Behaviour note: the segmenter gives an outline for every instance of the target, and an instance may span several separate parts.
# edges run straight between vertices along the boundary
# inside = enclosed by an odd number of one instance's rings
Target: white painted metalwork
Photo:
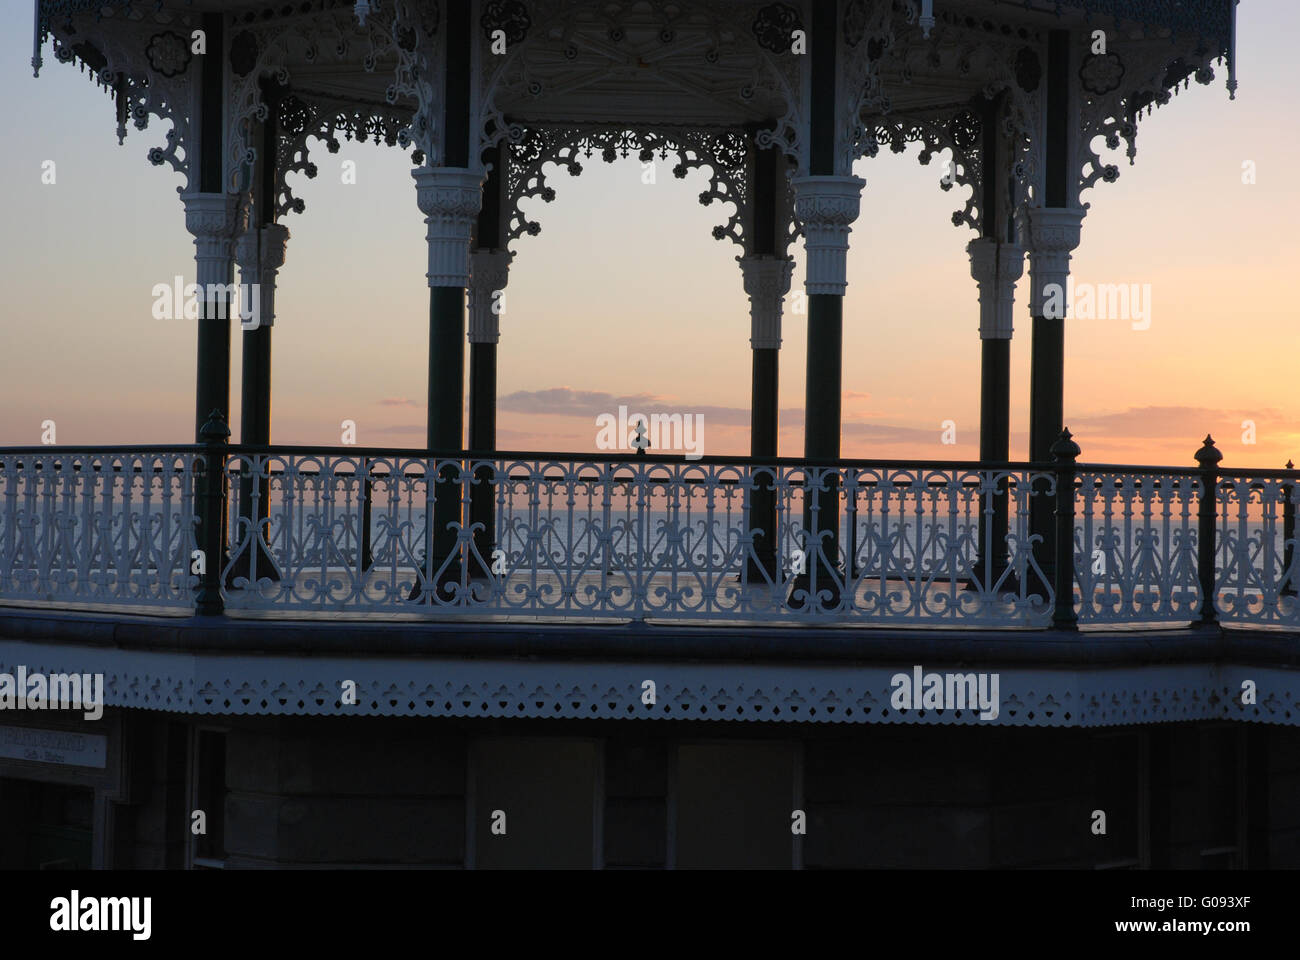
[[[1117,472],[1081,472],[1076,510],[1074,565],[1080,599],[1079,622],[1186,622],[1196,619],[1202,606],[1197,567],[1197,513],[1201,484],[1193,475],[1136,475]]]
[[[229,462],[230,488],[270,502],[232,507],[231,557],[250,555],[254,562],[246,577],[229,580],[225,599],[231,608],[310,609],[642,619],[801,620],[982,623],[1045,626],[1053,597],[1034,592],[1043,583],[1028,531],[1030,483],[1039,480],[1042,498],[1053,496],[1052,476],[1019,470],[799,466],[573,459],[431,460],[405,456],[284,455],[237,455]],[[446,497],[466,508],[480,483],[488,482],[496,519],[490,547],[484,548],[481,528],[454,523],[455,549],[446,556],[427,557],[433,503]],[[997,490],[1008,491],[1013,505],[1006,564],[993,562],[992,527],[980,549],[980,513],[990,509]],[[765,534],[751,507],[760,490],[774,496],[778,564],[763,570],[754,538]],[[834,535],[813,504],[811,492],[833,489],[838,502]],[[276,569],[269,572],[260,551],[247,551],[255,518]],[[244,472],[262,481],[240,484]]]
[[[1010,467],[842,464],[837,467],[647,459],[609,460],[533,455],[487,460],[430,459],[413,454],[243,453],[235,449],[227,462],[229,545],[221,573],[227,607],[268,611],[412,614],[419,616],[707,620],[726,622],[819,622],[1046,627],[1054,604],[1053,585],[1030,521],[1030,509],[1055,510],[1055,473]],[[204,458],[194,451],[34,451],[0,452],[0,601],[192,608],[195,585],[195,471]],[[1198,520],[1202,481],[1196,471],[1088,467],[1078,474],[1073,548],[1077,614],[1081,623],[1170,623],[1199,619]],[[1216,495],[1216,610],[1224,621],[1286,625],[1300,623],[1300,562],[1294,520],[1300,493],[1289,474],[1250,473],[1219,478]],[[465,518],[480,488],[494,503],[493,531],[454,520],[449,555],[428,557],[434,502],[450,497],[455,517]],[[765,564],[761,502],[766,494],[774,505],[774,560]],[[1006,541],[996,544],[993,511],[999,494],[1008,500]],[[822,519],[816,493],[834,491],[836,520]],[[266,549],[247,550],[255,535]]]
[[[925,671],[971,673],[995,669],[999,675],[998,714],[984,719],[972,709],[893,709],[893,675],[912,672],[912,664],[620,661],[402,657],[364,654],[302,656],[114,648],[0,640],[0,671],[13,672],[19,664],[41,673],[91,672],[104,674],[104,705],[202,715],[287,716],[393,716],[610,720],[701,720],[743,722],[1005,726],[1072,728],[1217,720],[1300,726],[1300,682],[1295,671],[1276,666],[1165,663],[1088,669],[1019,667],[1002,664],[920,660]],[[1240,694],[1244,680],[1257,684],[1259,702],[1243,705]],[[356,684],[356,702],[343,703],[341,682]],[[643,698],[645,680],[654,680],[656,695],[652,703]]]
[[[1219,478],[1217,497],[1217,553],[1216,608],[1222,620],[1252,623],[1300,624],[1300,599],[1296,598],[1300,580],[1300,552],[1295,549],[1294,517],[1300,501],[1300,485],[1285,479],[1230,474]],[[1286,537],[1285,517],[1290,504],[1291,536]]]
[[[189,608],[197,577],[191,574],[195,547],[194,473],[196,453],[106,453],[52,449],[47,453],[0,454],[0,602],[25,601]]]

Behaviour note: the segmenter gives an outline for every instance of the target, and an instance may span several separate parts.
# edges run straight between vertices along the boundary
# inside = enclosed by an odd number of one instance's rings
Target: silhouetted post
[[[1283,497],[1283,528],[1284,560],[1281,596],[1293,596],[1297,595],[1296,578],[1293,570],[1296,529],[1296,506],[1293,499],[1294,483],[1287,483],[1282,485]],[[1286,469],[1290,474],[1294,467],[1293,461],[1287,460]]]
[[[469,343],[469,403],[467,433],[469,450],[483,454],[487,462],[480,461],[473,469],[468,520],[473,532],[474,549],[468,553],[471,577],[489,578],[496,546],[496,482],[497,358],[500,335],[500,316],[505,310],[505,293],[513,254],[506,249],[502,217],[507,179],[502,175],[508,163],[508,147],[496,145],[483,153],[488,167],[476,229],[476,248],[470,255],[470,277],[468,289]]]
[[[465,504],[462,499],[466,472],[464,429],[464,354],[466,338],[466,301],[469,284],[471,241],[482,205],[486,172],[479,164],[479,153],[471,148],[472,25],[469,4],[447,4],[445,8],[445,56],[438,58],[443,75],[443,143],[439,166],[433,166],[421,144],[428,163],[413,170],[419,208],[425,217],[428,254],[429,318],[429,347],[426,446],[430,452],[426,462],[426,543],[423,585],[418,577],[410,597],[421,600],[425,590],[444,602],[450,601],[461,578],[462,549],[459,529],[465,521]]]
[[[1215,624],[1218,619],[1215,603],[1216,579],[1216,536],[1218,463],[1222,460],[1222,453],[1217,449],[1211,436],[1208,435],[1195,456],[1201,471],[1202,490],[1198,518],[1198,570],[1202,597],[1200,624]]]
[[[808,74],[810,85],[807,175],[793,178],[796,218],[804,227],[807,316],[804,457],[810,464],[804,507],[806,573],[795,578],[792,593],[807,592],[806,602],[792,595],[791,606],[798,609],[805,602],[813,609],[833,610],[842,604],[836,572],[839,561],[839,478],[834,466],[839,461],[841,440],[843,305],[847,284],[847,255],[851,226],[860,213],[861,194],[866,181],[852,175],[851,164],[843,163],[837,140],[838,111],[843,108],[836,57],[840,45],[837,3],[812,3]],[[821,489],[811,480],[820,467]]]
[[[738,259],[750,305],[752,369],[750,457],[761,464],[778,456],[778,412],[779,352],[782,340],[783,301],[790,288],[793,261],[785,252],[784,230],[788,221],[787,180],[781,173],[784,160],[779,147],[749,150],[748,174],[752,185],[751,221],[747,230],[747,255]],[[777,510],[775,473],[754,469],[750,474],[752,485],[747,497],[746,533],[751,539],[751,551],[740,574],[747,583],[779,582],[780,576],[777,554]]]
[[[370,466],[368,458],[362,458],[359,465],[362,475],[361,493],[360,542],[360,568],[363,573],[368,572],[373,565],[371,526],[372,518],[372,483],[370,477]]]
[[[1079,246],[1085,208],[1072,206],[1072,185],[1077,183],[1070,150],[1072,109],[1071,96],[1076,81],[1071,72],[1071,32],[1059,29],[1048,31],[1043,93],[1045,127],[1042,146],[1043,188],[1036,205],[1027,207],[1030,286],[1030,314],[1032,318],[1029,461],[1050,465],[1052,448],[1063,430],[1063,394],[1065,351],[1065,325],[1068,309],[1064,294],[1069,283],[1071,252]],[[1031,536],[1041,537],[1035,549],[1045,583],[1053,583],[1055,554],[1053,506],[1046,496],[1036,495],[1046,483],[1042,481],[1031,490],[1029,527]]]
[[[1055,599],[1053,628],[1064,630],[1077,630],[1077,615],[1074,608],[1074,565],[1073,561],[1074,535],[1076,462],[1082,450],[1073,440],[1070,431],[1066,427],[1051,448],[1055,467],[1056,495],[1053,572]]]
[[[225,546],[226,483],[225,471],[226,447],[230,431],[219,409],[215,409],[200,430],[204,460],[203,481],[198,505],[199,519],[197,542],[203,554],[203,569],[196,592],[196,614],[204,616],[219,616],[225,611],[221,594],[220,574],[224,562]]]

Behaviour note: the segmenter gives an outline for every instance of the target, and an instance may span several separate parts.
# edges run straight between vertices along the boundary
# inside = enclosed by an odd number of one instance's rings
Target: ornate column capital
[[[469,255],[471,238],[482,201],[482,188],[486,174],[482,169],[439,167],[418,167],[411,172],[416,182],[419,209],[426,215],[429,270],[426,275],[430,287],[467,287],[469,280]]]
[[[971,241],[966,247],[971,261],[971,275],[978,283],[980,311],[980,339],[1011,339],[1013,331],[1013,310],[1015,285],[1023,273],[1025,250],[1019,245],[1000,242],[991,238],[982,238]]]
[[[1045,316],[1045,301],[1050,297],[1044,292],[1053,286],[1057,288],[1056,300],[1063,303],[1070,269],[1071,253],[1080,243],[1082,221],[1087,211],[1081,207],[1054,208],[1050,207],[1031,207],[1027,209],[1031,282],[1030,304],[1032,317]]]
[[[252,329],[258,326],[272,326],[274,321],[274,293],[278,271],[285,262],[290,233],[283,224],[273,223],[257,229],[245,229],[234,242],[234,258],[239,267],[241,284],[252,289],[245,296],[257,296],[259,310],[256,321],[252,325],[245,324],[245,329]]]
[[[790,289],[793,266],[793,258],[771,255],[736,257],[742,271],[744,291],[749,295],[751,320],[751,348],[756,349],[779,349],[781,342],[781,326],[784,298]]]
[[[860,209],[860,196],[866,181],[854,176],[807,176],[792,179],[795,195],[795,216],[802,225],[806,254],[806,292],[810,295],[824,294],[843,295],[847,286],[846,273],[848,235]]]
[[[185,210],[186,229],[193,236],[196,250],[196,282],[202,286],[230,284],[233,237],[238,227],[241,196],[236,194],[188,192],[180,194]]]
[[[468,290],[469,327],[468,338],[471,343],[498,343],[500,338],[499,315],[504,312],[504,298],[495,295],[504,290],[508,282],[509,270],[514,254],[505,250],[476,250],[470,254],[470,274]]]

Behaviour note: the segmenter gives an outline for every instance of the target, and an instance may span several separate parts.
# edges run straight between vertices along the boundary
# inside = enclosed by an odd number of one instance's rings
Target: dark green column
[[[1029,208],[1029,252],[1031,279],[1031,310],[1033,317],[1030,384],[1030,461],[1047,463],[1052,460],[1051,447],[1064,428],[1063,401],[1066,302],[1065,295],[1069,273],[1070,252],[1078,245],[1084,210],[1070,205],[1077,190],[1077,171],[1073,171],[1068,154],[1072,120],[1070,33],[1066,29],[1049,32],[1045,77],[1044,178],[1043,205]],[[1046,583],[1054,582],[1056,566],[1055,527],[1051,498],[1035,495],[1030,504],[1030,532],[1041,539],[1035,553]],[[1059,297],[1049,297],[1049,289],[1058,287]]]
[[[999,187],[1008,159],[1002,135],[1004,93],[980,103],[982,138],[982,180],[981,239],[970,244],[973,273],[980,284],[981,322],[981,379],[980,460],[988,467],[1009,460],[1010,396],[1010,309],[1003,301],[1015,287],[1008,288],[1002,279],[1008,269],[1003,257],[1010,256],[1015,234],[1005,196]],[[981,498],[978,531],[976,578],[987,589],[992,589],[1008,566],[1009,495],[1005,481],[999,481],[993,496]],[[1018,586],[1009,579],[1002,585],[1001,592],[1014,591]],[[1016,247],[1015,251],[1023,264],[1023,251]]]
[[[751,457],[757,461],[768,461],[777,457],[779,349],[773,348],[756,348],[752,350],[751,442]],[[746,578],[749,583],[761,584],[777,578],[779,568],[777,554],[777,509],[774,473],[759,473],[755,478],[755,488],[751,496],[750,522],[755,531],[753,541],[754,556],[750,560]]]
[[[778,451],[778,415],[779,357],[783,298],[789,289],[792,263],[777,240],[787,228],[784,178],[778,175],[783,158],[776,148],[750,150],[749,173],[753,198],[751,222],[747,226],[749,254],[740,260],[745,288],[750,297],[752,372],[751,414],[751,458],[760,463],[776,459]],[[779,580],[778,527],[775,473],[756,471],[748,505],[747,521],[753,540],[753,553],[746,562],[745,579],[750,584],[764,584]]]
[[[842,401],[842,296],[830,294],[810,294],[808,298],[808,328],[806,389],[805,458],[820,466],[833,467],[840,456]],[[822,490],[807,498],[805,505],[805,530],[819,533],[820,551],[829,566],[837,566],[839,543],[839,488],[838,475],[828,479]],[[840,601],[840,590],[829,576],[817,576],[813,569],[813,556],[819,545],[810,542],[807,559],[810,590],[827,592],[826,605],[835,607]]]
[[[496,297],[497,291],[505,291],[511,254],[503,249],[502,211],[505,180],[502,174],[508,161],[507,148],[497,145],[486,151],[483,158],[489,170],[483,188],[483,201],[476,228],[478,250],[471,255],[469,348],[470,354],[468,448],[476,454],[489,454],[479,460],[492,460],[496,447],[497,386],[497,350],[500,308],[504,301]],[[494,468],[485,462],[474,468],[475,482],[471,489],[470,522],[474,532],[474,553],[477,559],[472,570],[474,577],[488,576],[496,546]]]
[[[804,454],[814,467],[836,469],[840,454],[842,363],[842,304],[846,283],[848,233],[858,214],[863,181],[837,166],[838,151],[847,132],[836,127],[838,3],[833,0],[812,0],[808,74],[811,91],[809,126],[809,176],[795,178],[796,213],[805,236],[808,331]],[[836,577],[846,576],[839,559],[839,474],[831,473],[822,491],[810,491],[805,500],[804,520],[808,568],[794,580],[794,593],[806,590],[816,606],[833,609],[842,602]],[[791,605],[800,606],[800,599],[792,594]]]
[[[271,442],[271,357],[275,275],[283,261],[288,232],[276,222],[277,150],[279,135],[277,119],[282,88],[263,80],[262,95],[269,108],[268,118],[260,125],[257,164],[253,181],[253,203],[248,230],[236,241],[236,257],[240,264],[241,280],[246,287],[241,305],[251,306],[255,297],[257,313],[242,324],[241,414],[240,443],[249,446],[268,446]],[[281,579],[267,546],[270,484],[265,477],[257,480],[257,503],[253,503],[254,477],[245,475],[240,481],[239,514],[242,522],[258,532],[240,548],[229,578]],[[258,551],[256,569],[252,565],[251,546]]]
[[[1009,458],[1010,338],[982,339],[980,460],[985,464],[1006,462]],[[1001,483],[991,502],[986,499],[981,502],[978,578],[987,578],[986,588],[991,588],[1007,567],[1008,498],[1005,483]],[[984,562],[991,541],[991,563]],[[1003,588],[1012,588],[1009,582]]]
[[[430,288],[427,446],[440,460],[464,450],[463,433],[465,315],[465,291],[463,287],[439,287]],[[457,527],[462,521],[459,470],[453,462],[447,462],[441,469],[435,488],[431,547],[426,566],[426,576],[433,576],[446,559],[457,552]],[[438,583],[445,599],[450,597],[449,584],[460,579],[459,563],[452,562]]]
[[[475,38],[468,4],[455,3],[444,5],[445,55],[441,62],[444,82],[440,166],[423,166],[413,171],[420,208],[425,215],[429,267],[426,276],[430,289],[427,418],[426,442],[431,456],[440,462],[437,477],[429,477],[431,505],[426,532],[423,586],[417,579],[411,597],[423,596],[426,587],[444,601],[451,600],[471,572],[463,566],[458,530],[467,521],[462,471],[466,469],[463,408],[465,397],[466,290],[469,280],[469,255],[477,218],[482,206],[483,168],[471,166],[473,135],[470,122],[471,55]]]
[[[235,226],[235,198],[225,193],[223,178],[224,111],[225,74],[223,57],[217,52],[199,57],[199,105],[197,121],[200,129],[202,146],[194,159],[198,191],[185,195],[187,229],[194,235],[196,248],[196,281],[206,292],[212,284],[227,286],[232,281],[231,239]],[[201,297],[202,315],[198,322],[196,385],[195,439],[201,443],[200,432],[214,410],[220,412],[222,418],[229,421],[230,363],[230,301],[227,294],[209,299]],[[223,22],[220,14],[204,14],[201,22],[211,51],[222,50]]]
[[[194,121],[201,145],[190,159],[192,192],[183,194],[187,230],[195,237],[196,281],[202,291],[197,327],[195,441],[205,447],[206,469],[195,482],[196,544],[204,555],[205,571],[195,589],[196,613],[213,617],[223,612],[219,573],[225,567],[228,493],[224,473],[224,445],[229,432],[231,282],[232,278],[232,239],[236,224],[236,196],[226,193],[223,175],[225,77],[222,15],[209,13],[201,17],[211,52],[198,58],[198,106]]]

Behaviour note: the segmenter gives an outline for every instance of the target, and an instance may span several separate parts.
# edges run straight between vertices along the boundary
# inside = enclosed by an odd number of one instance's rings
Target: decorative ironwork
[[[236,76],[245,77],[256,67],[260,51],[258,42],[254,33],[249,30],[243,30],[231,39],[229,57],[231,69]]]
[[[952,152],[951,164],[940,181],[940,188],[946,192],[956,185],[972,188],[963,209],[952,214],[953,225],[967,224],[979,229],[982,198],[978,186],[983,178],[982,155],[979,144],[982,125],[979,117],[970,111],[963,111],[958,115],[947,120],[934,119],[892,120],[877,117],[871,125],[865,155],[875,156],[881,146],[886,146],[895,154],[904,152],[909,143],[918,143],[922,146],[917,158],[921,165],[928,166],[935,155],[946,149]]]
[[[359,456],[234,453],[230,461],[230,490],[246,489],[255,500],[267,489],[270,502],[232,506],[231,556],[245,552],[255,560],[247,578],[226,579],[228,608],[426,610],[443,614],[526,613],[534,615],[630,618],[951,621],[1046,626],[1053,597],[1034,594],[1027,584],[1042,581],[1027,532],[1030,488],[1051,496],[1050,477],[1026,470],[771,466],[519,457],[465,461],[390,455]],[[492,555],[482,555],[473,528],[454,523],[455,548],[444,556],[428,556],[434,501],[469,502],[472,488],[487,482],[496,505]],[[979,516],[997,493],[1009,491],[1016,506],[1005,566],[979,562]],[[750,506],[759,491],[770,491],[776,502],[774,538],[784,567],[753,574],[751,564],[758,563]],[[829,529],[818,523],[817,494],[834,490],[840,505],[839,550],[827,553]],[[245,551],[254,536],[264,540],[279,579],[258,575],[257,550]]]
[[[249,576],[236,579],[233,559],[222,572],[227,607],[273,610],[384,610],[458,615],[944,623],[1047,627],[1055,599],[1030,532],[1030,508],[1055,502],[1056,472],[1026,465],[841,463],[832,465],[508,454],[485,460],[434,459],[416,451],[245,451],[233,446],[226,461],[230,557],[249,556]],[[1300,626],[1300,562],[1294,529],[1300,489],[1293,472],[1221,473],[1207,495],[1198,470],[1081,466],[1076,472],[1073,559],[1078,620],[1083,623],[1164,623],[1196,620],[1202,607],[1198,520],[1202,496],[1214,496],[1214,604],[1223,621]],[[189,607],[194,600],[195,488],[203,471],[203,454],[192,448],[121,451],[20,449],[0,452],[0,601]],[[485,483],[496,508],[490,538],[480,525],[452,524],[446,555],[428,556],[434,502],[468,503]],[[1003,495],[1008,501],[1006,541],[998,545],[981,519]],[[828,495],[836,506],[833,525],[818,518]],[[772,529],[766,530],[754,505],[766,497]],[[765,560],[756,546],[769,532],[776,551]],[[255,536],[267,549],[246,550]]]
[[[483,9],[480,24],[485,37],[491,42],[496,31],[502,31],[507,43],[511,45],[520,43],[524,40],[531,25],[531,21],[525,4],[519,0],[488,0]]]
[[[1300,501],[1300,485],[1291,477],[1230,474],[1217,478],[1217,549],[1216,608],[1222,621],[1295,624],[1300,621],[1300,600],[1296,599],[1300,581],[1300,551],[1296,551],[1295,519]]]
[[[733,131],[710,131],[691,128],[657,129],[589,130],[573,127],[524,126],[516,124],[509,131],[506,193],[508,217],[507,240],[540,234],[540,224],[522,211],[521,201],[536,197],[548,203],[555,199],[555,189],[549,185],[544,167],[551,162],[567,170],[570,176],[580,176],[583,167],[580,159],[599,154],[604,162],[635,156],[642,162],[673,157],[672,174],[680,180],[691,170],[701,168],[710,172],[709,188],[699,194],[699,202],[706,207],[717,201],[735,205],[726,222],[713,227],[714,239],[730,239],[743,245],[746,241],[743,224],[750,200],[746,164],[750,143],[743,134]]]
[[[1201,599],[1197,570],[1197,510],[1201,493],[1199,480],[1191,473],[1135,475],[1114,471],[1086,471],[1079,474],[1074,557],[1075,575],[1080,597],[1079,622],[1128,622],[1191,621],[1199,615]]]
[[[112,646],[73,646],[53,640],[38,647],[46,673],[102,673],[104,706],[167,711],[183,715],[391,716],[613,720],[644,719],[787,723],[958,725],[1045,727],[1094,727],[1198,721],[1238,721],[1300,726],[1300,687],[1294,670],[1269,665],[1225,663],[1028,667],[1000,664],[999,715],[981,717],[979,709],[893,709],[897,663],[770,661],[655,660],[656,698],[646,703],[638,662],[546,657],[412,657],[366,656],[363,648],[346,655],[279,656],[221,650],[118,649]],[[32,664],[33,642],[0,643],[0,670],[15,675],[20,664]],[[356,701],[341,702],[338,677],[356,678]],[[1259,691],[1259,703],[1241,703],[1242,680],[1253,680]],[[1136,646],[1147,642],[1141,635],[1131,638]]]
[[[98,85],[112,93],[116,101],[117,134],[119,143],[123,143],[130,127],[143,131],[148,129],[150,118],[157,117],[171,124],[165,135],[166,146],[153,146],[146,155],[155,166],[167,164],[189,180],[187,140],[189,135],[192,81],[191,71],[179,66],[180,60],[171,55],[178,52],[170,42],[160,40],[156,26],[136,21],[118,21],[96,33],[95,44],[78,38],[77,27],[69,20],[53,28],[56,58],[61,62],[81,61],[82,67],[94,69],[93,78]],[[183,54],[190,55],[189,47],[175,34],[170,34],[182,42]],[[177,188],[180,193],[188,189],[188,183]]]
[[[276,213],[283,214],[291,211],[300,214],[305,210],[305,201],[295,196],[286,176],[291,173],[300,173],[313,180],[319,171],[310,158],[308,140],[315,139],[323,141],[330,155],[337,153],[341,147],[340,139],[393,146],[399,143],[401,132],[410,120],[395,111],[360,107],[355,104],[329,101],[322,98],[307,99],[291,93],[279,102],[278,119],[281,135],[278,146],[276,170],[277,180]]]
[[[193,58],[189,42],[179,34],[166,30],[151,37],[145,52],[150,65],[154,71],[165,77],[174,77],[186,70]]]
[[[803,25],[797,9],[787,4],[778,2],[770,4],[758,10],[752,23],[752,31],[760,46],[776,54],[791,52],[793,41],[793,31],[803,29]]]
[[[1080,76],[1084,91],[1080,108],[1081,130],[1076,140],[1076,167],[1080,172],[1076,191],[1081,192],[1100,182],[1113,182],[1119,178],[1119,167],[1103,162],[1101,155],[1091,144],[1100,137],[1108,150],[1118,149],[1123,140],[1130,165],[1136,161],[1138,121],[1142,113],[1169,103],[1173,96],[1193,78],[1207,84],[1214,76],[1209,63],[1221,55],[1197,39],[1175,38],[1172,48],[1169,41],[1114,41],[1119,50],[1111,50],[1104,59],[1090,54],[1081,67]],[[1086,207],[1075,194],[1072,203]]]
[[[1042,163],[1041,108],[1041,61],[1044,38],[1038,30],[989,19],[974,20],[951,11],[939,11],[932,39],[926,43],[896,42],[889,46],[880,73],[905,87],[921,80],[937,86],[981,82],[976,93],[987,101],[1002,96],[1004,105],[996,121],[996,133],[1001,141],[999,155],[1006,158],[1004,169],[991,173],[1001,208],[1011,213],[1019,231]],[[955,184],[972,188],[963,210],[953,213],[952,223],[982,231],[983,202],[982,137],[988,135],[981,117],[972,109],[950,110],[931,109],[902,112],[880,109],[862,112],[863,136],[857,153],[872,157],[883,139],[898,153],[905,148],[896,136],[886,138],[878,127],[885,125],[900,129],[917,128],[934,133],[933,142],[953,150],[953,167],[946,171],[940,185],[946,192]],[[920,156],[922,164],[929,162],[931,150]]]
[[[195,525],[194,482],[202,467],[202,456],[192,452],[103,452],[62,450],[0,456],[0,598],[41,602],[190,607],[197,578],[191,574]]]
[[[1015,63],[1015,75],[1017,83],[1022,90],[1028,93],[1035,92],[1040,86],[1042,75],[1042,69],[1040,60],[1036,51],[1029,47],[1024,47],[1016,54]]]
[[[862,40],[866,33],[869,10],[866,0],[850,0],[845,5],[841,29],[845,43],[850,47],[856,47]]]
[[[1122,82],[1125,72],[1125,66],[1117,53],[1109,52],[1105,54],[1090,54],[1082,60],[1079,71],[1080,80],[1084,90],[1097,95],[1103,95],[1117,89]]]

